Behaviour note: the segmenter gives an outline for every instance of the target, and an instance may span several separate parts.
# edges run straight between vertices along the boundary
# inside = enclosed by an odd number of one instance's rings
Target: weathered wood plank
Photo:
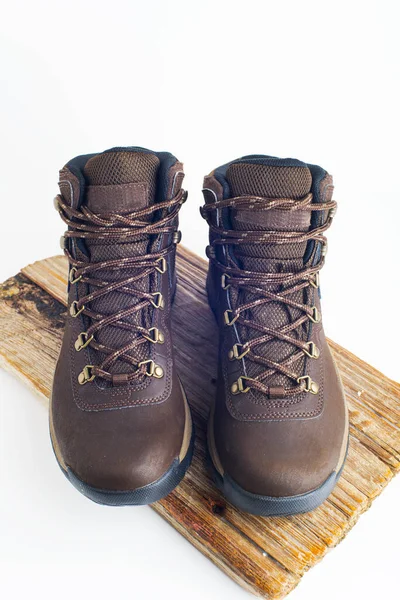
[[[242,513],[227,503],[213,485],[205,469],[205,425],[210,403],[214,396],[217,365],[217,329],[207,302],[205,288],[206,262],[181,247],[178,259],[179,286],[173,313],[174,342],[178,368],[192,408],[197,428],[196,448],[193,463],[184,481],[173,493],[152,507],[233,579],[250,591],[265,598],[282,598],[297,585],[302,575],[343,538],[400,467],[400,386],[333,342],[330,344],[343,379],[350,412],[351,436],[349,456],[340,481],[328,500],[313,513],[284,518],[261,518]],[[54,368],[61,341],[65,315],[67,266],[65,258],[58,256],[30,265],[22,270],[23,275],[18,275],[0,286],[0,365],[14,373],[45,401],[49,396]]]

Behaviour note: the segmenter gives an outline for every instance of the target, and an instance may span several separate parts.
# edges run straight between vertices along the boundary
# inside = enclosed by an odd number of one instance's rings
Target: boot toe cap
[[[214,444],[220,465],[226,475],[245,491],[256,495],[281,498],[306,494],[317,489],[327,481],[333,473],[338,473],[343,462],[347,443],[347,434],[343,432],[342,443],[332,445],[323,438],[317,428],[314,435],[309,431],[307,437],[283,431],[279,437],[268,435],[269,424],[253,427],[250,423],[251,433],[248,424],[243,424],[243,434],[238,436],[238,428],[236,423],[235,443],[231,443],[231,433],[225,437],[220,434]]]
[[[129,455],[122,453],[120,449],[116,448],[95,456],[86,455],[77,457],[74,461],[70,460],[68,466],[75,476],[89,486],[103,490],[118,491],[132,491],[140,489],[157,481],[168,471],[176,457],[169,452],[161,451],[157,444],[148,444],[147,447],[142,447],[140,452],[136,451]]]

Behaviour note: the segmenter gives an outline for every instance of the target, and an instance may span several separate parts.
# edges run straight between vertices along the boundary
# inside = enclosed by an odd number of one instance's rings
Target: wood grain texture
[[[357,520],[400,468],[400,386],[332,341],[330,345],[342,376],[350,413],[351,435],[349,455],[341,478],[328,500],[312,513],[291,517],[260,518],[243,513],[226,503],[212,483],[205,469],[205,428],[209,407],[215,392],[218,332],[207,303],[205,288],[206,262],[181,247],[178,259],[179,286],[173,313],[173,327],[177,365],[193,412],[197,434],[194,461],[184,480],[174,492],[152,507],[187,539],[241,586],[261,597],[277,599],[285,597],[298,583],[305,572],[316,563],[345,536]],[[58,256],[38,262],[23,269],[21,273],[0,285],[0,365],[13,373],[47,402],[51,387],[53,373],[62,337],[65,316],[67,265],[65,258]]]

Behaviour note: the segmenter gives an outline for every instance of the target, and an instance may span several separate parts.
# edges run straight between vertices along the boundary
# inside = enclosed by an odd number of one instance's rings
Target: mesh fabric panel
[[[157,156],[151,153],[137,152],[116,151],[102,153],[90,159],[85,166],[84,173],[88,184],[93,186],[98,185],[113,185],[133,183],[146,183],[148,192],[147,201],[148,207],[154,203],[157,184],[157,176],[160,162]],[[90,257],[93,262],[99,262],[143,255],[147,253],[149,240],[147,235],[128,243],[120,242],[119,243],[88,239],[85,244],[90,252]],[[111,315],[135,305],[138,301],[136,297],[129,294],[113,291],[89,303],[92,310],[103,315]],[[99,343],[115,349],[121,348],[131,342],[138,335],[117,326],[106,326],[96,333],[96,339]],[[133,275],[137,271],[125,269],[121,270],[116,268],[97,270],[93,277],[110,282],[119,281]],[[147,308],[123,320],[133,323],[137,322],[144,327],[150,327],[151,309]],[[138,361],[149,359],[149,343],[144,343],[129,353]],[[107,369],[112,373],[128,373],[134,371],[135,367],[119,360]],[[153,276],[138,281],[130,286],[145,293],[151,291]],[[91,349],[95,364],[100,364],[108,355]],[[150,222],[152,217],[142,218],[143,222]],[[95,291],[95,287],[90,286],[90,291]],[[132,205],[132,212],[138,207]],[[112,198],[110,194],[110,206],[112,206]],[[92,206],[93,211],[96,212],[96,207]]]
[[[229,183],[232,195],[237,195],[256,194],[262,196],[273,198],[281,198],[288,197],[294,199],[299,199],[304,196],[310,191],[312,180],[310,170],[306,167],[269,166],[267,165],[247,163],[234,163],[228,167],[226,176]]]
[[[98,155],[89,160],[85,167],[84,172],[88,185],[112,185],[130,183],[138,183],[145,182],[149,184],[149,196],[153,198],[155,193],[156,185],[156,178],[159,166],[159,160],[157,156],[151,153],[137,152],[120,152],[106,152]]]
[[[262,196],[266,198],[282,198],[301,199],[310,192],[312,181],[311,173],[307,167],[272,166],[259,164],[236,163],[229,166],[226,175],[232,196],[251,195]],[[257,272],[272,273],[297,271],[303,267],[303,259],[307,243],[294,243],[281,245],[273,244],[241,244],[235,248],[235,254],[242,268]],[[232,229],[247,231],[259,230],[272,231],[308,231],[311,220],[304,221],[304,213],[285,213],[273,210],[264,212],[246,209],[234,209],[231,213]],[[278,329],[302,316],[301,311],[278,302],[269,302],[246,312],[245,317],[270,327]],[[298,351],[292,344],[275,339],[254,348],[255,353],[276,362],[280,362]],[[280,386],[291,387],[296,384],[289,378],[279,373],[275,373],[265,383],[270,386]],[[268,368],[246,360],[247,375],[254,378]],[[254,301],[259,297],[246,291],[240,291],[238,296],[234,295],[233,301],[241,304]],[[242,343],[261,334],[255,330],[240,326],[239,331]],[[292,364],[291,369],[300,375],[303,369],[304,361],[303,357]],[[306,299],[301,291],[289,297],[302,304]],[[298,338],[304,338],[307,332],[303,329],[289,334]],[[269,286],[268,290],[274,292],[280,291],[278,286]],[[253,218],[256,211],[258,218]],[[262,396],[256,391],[255,396]]]

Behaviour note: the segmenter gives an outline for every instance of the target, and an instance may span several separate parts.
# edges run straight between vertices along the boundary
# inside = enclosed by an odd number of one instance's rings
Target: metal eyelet
[[[231,277],[229,275],[224,273],[221,277],[221,286],[223,290],[227,290],[230,286],[231,284],[228,283],[227,285],[226,281]]]
[[[143,361],[138,364],[139,369],[142,365],[148,365],[146,369],[146,376],[153,377],[157,378],[158,379],[162,378],[164,374],[164,369],[160,366],[155,364],[155,363],[152,359],[148,359],[150,360]]]
[[[162,310],[164,307],[164,301],[163,296],[161,292],[157,292],[150,294],[158,299],[157,300],[157,301],[150,300],[150,302],[155,308],[160,309]]]
[[[211,259],[212,260],[216,258],[215,248],[210,245],[208,245],[205,250],[207,258]]]
[[[236,343],[233,347],[228,353],[228,356],[229,360],[235,360],[235,359],[239,360],[243,358],[250,350],[248,346],[244,351],[243,349],[245,345],[245,344]]]
[[[69,311],[71,316],[75,318],[76,317],[82,313],[84,311],[85,307],[84,305],[79,309],[77,308],[78,304],[78,302],[77,301],[73,301],[70,306],[70,310]]]
[[[303,379],[306,383],[306,386],[304,390],[305,392],[309,392],[315,395],[318,394],[319,390],[319,385],[311,379],[311,377],[307,375],[298,378],[296,382],[300,384]]]
[[[153,327],[148,330],[148,335],[143,334],[143,337],[152,343],[156,343],[163,344],[165,341],[165,337],[163,333],[158,328],[154,327]]]
[[[56,195],[53,199],[53,204],[55,209],[58,211],[60,210],[59,203],[59,199],[60,199],[59,195]]]
[[[313,322],[315,323],[319,323],[321,320],[321,316],[316,306],[313,306],[312,309],[312,315],[308,314],[308,318]]]
[[[239,317],[239,313],[238,315],[236,315],[231,321],[229,315],[233,313],[235,311],[228,309],[224,312],[224,321],[227,326],[232,326]]]
[[[234,396],[240,393],[247,393],[250,389],[250,387],[245,387],[243,383],[243,381],[254,381],[254,379],[246,376],[240,376],[237,381],[232,384],[231,388],[231,392]]]
[[[93,335],[92,334],[89,338],[86,332],[83,332],[78,335],[77,341],[76,339],[75,344],[75,350],[78,352],[87,347],[93,339]]]
[[[308,349],[303,349],[304,353],[311,358],[318,359],[320,355],[320,353],[319,349],[314,342],[311,341],[307,343]]]
[[[312,280],[310,280],[310,285],[315,288],[319,288],[320,286],[320,279],[319,272],[316,272],[314,275],[315,278]]]
[[[71,284],[75,284],[82,279],[82,275],[81,275],[77,277],[76,276],[77,269],[74,267],[73,266],[70,270],[69,275],[69,281]]]
[[[179,244],[182,238],[182,234],[181,231],[176,231],[175,233],[174,231],[172,238],[172,242],[175,244]]]
[[[329,219],[333,219],[333,218],[336,214],[337,210],[337,206],[334,207],[330,209],[329,209],[328,213],[328,217]]]
[[[160,257],[157,261],[159,263],[161,263],[161,266],[157,266],[156,269],[159,273],[164,274],[167,270],[167,262],[165,258],[164,257]]]
[[[78,376],[78,380],[79,384],[83,385],[91,381],[95,378],[95,375],[91,372],[94,367],[93,365],[86,365]]]

